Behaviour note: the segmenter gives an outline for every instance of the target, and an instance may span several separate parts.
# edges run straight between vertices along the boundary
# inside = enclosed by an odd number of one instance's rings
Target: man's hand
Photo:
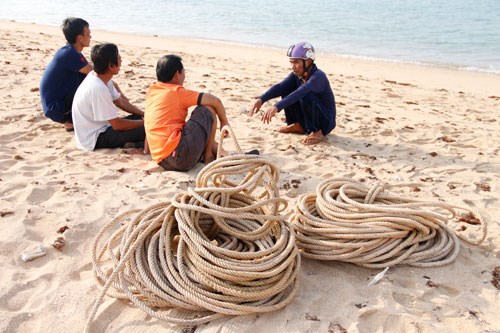
[[[251,106],[250,105],[249,114],[251,116],[253,116],[253,114],[259,111],[262,105],[263,104],[261,99],[257,98]]]
[[[221,121],[220,127],[220,131],[222,131],[222,129],[226,126],[230,126],[229,122],[222,123]],[[224,138],[227,138],[229,136],[229,132],[227,131],[225,131],[223,135],[224,135]]]
[[[132,105],[128,99],[121,94],[119,98],[113,101],[114,105],[128,113],[136,115],[142,117],[144,117],[144,112],[136,107],[137,106]]]
[[[113,84],[115,88],[121,95],[121,98],[122,96],[125,100],[129,101],[129,100],[124,94],[118,85],[114,80],[113,83]]]
[[[261,119],[262,122],[266,124],[270,123],[271,119],[275,116],[278,111],[277,107],[276,106],[272,106],[272,107],[265,111],[262,116]]]

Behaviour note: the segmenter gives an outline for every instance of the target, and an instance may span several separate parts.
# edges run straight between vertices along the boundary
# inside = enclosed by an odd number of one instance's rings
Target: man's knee
[[[215,110],[212,106],[204,105],[202,106],[200,106],[206,108],[207,109],[213,114],[215,114]]]
[[[196,111],[196,117],[208,117],[208,118],[212,124],[215,119],[216,113],[214,108],[209,106],[201,105],[199,106],[197,106],[193,111],[193,115],[194,115]]]

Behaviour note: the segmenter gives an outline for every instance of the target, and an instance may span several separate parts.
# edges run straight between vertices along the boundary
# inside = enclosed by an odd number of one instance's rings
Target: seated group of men
[[[40,84],[40,95],[45,116],[56,122],[64,124],[67,131],[74,131],[77,148],[87,151],[103,148],[116,148],[133,145],[136,153],[151,154],[153,160],[166,170],[187,171],[199,162],[208,163],[215,160],[218,146],[215,138],[218,118],[221,128],[229,124],[224,106],[219,98],[211,94],[189,90],[184,87],[185,72],[181,57],[174,55],[161,56],[156,65],[157,81],[150,86],[146,96],[146,104],[144,112],[130,102],[112,78],[119,73],[122,61],[118,47],[113,43],[98,44],[91,48],[91,65],[81,52],[90,45],[91,34],[88,22],[80,18],[66,18],[63,23],[62,29],[68,43],[57,51],[52,61],[48,64]],[[315,51],[311,44],[303,42],[292,45],[287,52],[293,71],[281,82],[274,85],[254,101],[250,108],[250,116],[259,111],[263,103],[274,98],[281,97],[279,101],[261,114],[261,120],[267,124],[280,110],[285,110],[286,126],[279,128],[278,132],[306,134],[302,142],[307,145],[316,144],[335,128],[336,109],[334,95],[324,72],[318,69],[315,63]],[[130,114],[121,118],[118,108]],[[189,118],[187,110],[194,106]]]

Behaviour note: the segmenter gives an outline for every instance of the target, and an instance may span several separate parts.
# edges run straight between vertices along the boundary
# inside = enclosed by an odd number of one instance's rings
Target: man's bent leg
[[[217,126],[213,126],[214,120],[216,119],[209,109],[203,106],[198,106],[193,111],[190,118],[182,130],[181,140],[178,146],[172,154],[159,163],[165,170],[174,171],[187,171],[196,165],[199,161],[204,159],[205,152],[212,130]]]
[[[145,132],[144,127],[139,127],[134,129],[123,131],[117,131],[112,129],[114,128],[110,127],[107,130],[99,135],[94,149],[111,148],[115,148],[124,147],[126,143],[131,142],[143,144],[145,137]]]
[[[300,124],[300,123],[297,122],[290,125],[284,126],[279,128],[277,131],[281,133],[288,133],[303,134],[305,133],[304,130]]]
[[[304,119],[304,127],[305,133],[312,133],[316,132],[321,131],[323,135],[326,135],[332,131],[335,126],[335,110],[331,111],[324,108],[315,97],[311,96],[307,96],[300,101],[302,112]]]
[[[204,150],[203,163],[207,164],[215,160],[217,155],[217,150],[218,146],[216,141],[215,140],[216,131],[217,127],[217,120],[216,113],[214,109],[210,107],[206,107],[206,108],[212,115],[213,120],[212,121],[211,130],[209,134],[208,140]]]
[[[281,133],[289,133],[304,134],[304,118],[303,113],[301,107],[299,103],[296,103],[284,109],[287,126],[280,127],[277,131]]]

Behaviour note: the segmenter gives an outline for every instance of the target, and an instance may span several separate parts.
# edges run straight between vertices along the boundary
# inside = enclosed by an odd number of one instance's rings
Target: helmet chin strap
[[[306,60],[304,59],[302,59],[303,63],[303,67],[304,71],[301,77],[303,79],[304,77],[309,71],[312,66],[312,63],[314,62],[311,61],[310,65],[306,67]]]

